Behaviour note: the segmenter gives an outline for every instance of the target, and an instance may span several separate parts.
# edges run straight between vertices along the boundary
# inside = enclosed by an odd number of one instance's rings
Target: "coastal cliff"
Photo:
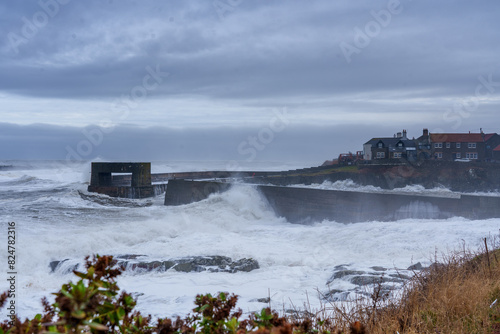
[[[500,190],[500,164],[492,163],[462,162],[430,161],[425,161],[419,164],[413,163],[375,164],[363,164],[347,166],[325,166],[285,172],[278,176],[272,175],[249,179],[250,183],[269,184],[285,186],[295,184],[304,184],[321,183],[325,181],[336,181],[350,179],[360,185],[369,185],[387,189],[401,188],[410,185],[421,185],[426,188],[444,187],[457,192],[484,192]]]

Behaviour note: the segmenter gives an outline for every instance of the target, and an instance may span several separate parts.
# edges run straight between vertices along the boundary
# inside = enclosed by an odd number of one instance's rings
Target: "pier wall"
[[[500,217],[500,197],[495,197],[464,195],[458,195],[454,197],[442,197],[387,193],[372,193],[349,191],[340,191],[290,187],[254,185],[247,185],[257,188],[266,199],[278,216],[283,216],[291,223],[305,223],[317,221],[328,220],[346,223],[378,220],[379,221],[391,221],[408,218],[438,219],[459,216],[471,219],[482,219]],[[206,198],[212,193],[224,191],[230,188],[230,183],[204,181],[170,180],[167,188],[165,198],[165,205],[180,205],[195,202]]]
[[[151,163],[107,163],[93,162],[91,165],[91,179],[88,187],[88,191],[107,195],[112,197],[133,198],[144,198],[156,196],[164,192],[166,188],[166,184],[152,184]],[[118,174],[120,175],[113,175],[113,173]]]

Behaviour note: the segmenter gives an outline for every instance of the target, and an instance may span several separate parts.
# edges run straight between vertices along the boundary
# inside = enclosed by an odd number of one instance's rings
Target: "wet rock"
[[[328,285],[336,279],[340,279],[346,277],[346,276],[359,275],[365,274],[365,272],[363,271],[359,271],[351,270],[343,269],[345,270],[341,270],[334,273],[327,282]]]
[[[338,265],[334,267],[334,271],[347,270],[347,268],[348,264],[341,264],[343,265]]]
[[[324,294],[323,299],[329,302],[345,301],[347,300],[350,293],[350,291],[335,290],[331,290]]]
[[[385,283],[391,282],[396,283],[402,283],[403,281],[402,279],[396,278],[392,278],[380,276],[355,276],[349,279],[350,282],[356,285],[363,286],[372,284]]]
[[[201,272],[205,271],[214,272],[227,272],[231,273],[240,272],[248,272],[259,268],[259,265],[257,261],[253,259],[246,259],[246,258],[235,261],[228,257],[222,256],[208,256],[204,257],[193,257],[189,258],[173,259],[165,261],[139,262],[123,261],[119,262],[119,265],[126,270],[139,271],[165,271],[171,269],[180,272]]]
[[[120,255],[116,256],[116,259],[130,260],[134,260],[139,258],[140,257],[145,257],[145,255],[133,254],[126,254],[124,255]]]
[[[174,265],[173,269],[179,272],[184,272],[188,273],[189,272],[199,272],[204,271],[207,269],[200,266],[198,266],[192,262],[186,262],[184,263],[179,263],[175,265]]]
[[[174,264],[167,262],[169,261],[160,261],[144,262],[132,263],[125,261],[121,262],[117,262],[119,263],[117,264],[125,270],[152,271],[156,270],[161,271],[165,271],[172,267],[173,265]]]
[[[418,263],[412,265],[407,268],[407,270],[415,271],[416,270],[420,270],[424,269],[423,265],[419,262],[416,262]]]
[[[179,272],[201,272],[205,271],[214,272],[226,272],[230,273],[243,272],[248,272],[260,268],[257,260],[245,258],[234,261],[231,258],[223,256],[203,256],[175,259],[151,261],[138,261],[139,258],[144,257],[144,255],[137,255],[131,254],[129,255],[121,255],[116,257],[117,261],[116,263],[123,271],[146,272],[155,271],[162,272],[172,269]],[[52,272],[59,270],[60,266],[70,259],[66,259],[62,261],[53,261],[49,263]],[[64,273],[68,273],[78,268],[78,263],[73,266],[68,268]]]
[[[57,261],[52,261],[49,263],[50,269],[51,267],[51,272],[55,272],[56,269],[59,265],[61,263],[70,259],[64,259],[66,260],[59,261],[55,260]]]
[[[263,298],[251,299],[250,302],[257,302],[264,303],[268,303],[270,302],[270,298],[268,297]]]
[[[386,268],[379,266],[375,266],[371,267],[372,270],[377,271],[387,271],[387,268]]]
[[[249,272],[253,270],[259,269],[260,267],[257,261],[253,259],[250,259],[245,258],[238,260],[230,264],[231,272],[236,272],[240,271],[245,272]]]
[[[56,272],[61,271],[62,274],[66,274],[71,273],[76,270],[78,269],[79,265],[78,263],[73,264],[75,265],[70,265],[63,269],[62,268],[67,261],[69,261],[69,259],[65,259],[61,261],[51,261],[49,264],[52,273]]]

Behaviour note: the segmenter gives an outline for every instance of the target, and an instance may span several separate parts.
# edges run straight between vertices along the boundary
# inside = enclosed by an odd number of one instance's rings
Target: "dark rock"
[[[407,268],[407,270],[412,270],[410,271],[418,270],[422,270],[424,268],[420,262],[416,262],[418,263],[412,265]]]
[[[226,272],[230,273],[241,272],[249,272],[256,269],[260,269],[257,260],[244,258],[233,262],[231,258],[223,256],[202,256],[187,258],[174,259],[163,261],[134,261],[144,255],[124,255],[116,257],[123,260],[117,261],[117,265],[123,270],[142,272],[158,271],[163,272],[172,269],[181,272],[201,272],[205,271],[216,272]],[[61,261],[54,261],[50,262],[50,267],[53,273],[63,262],[68,261],[68,259]],[[78,263],[73,269],[77,269]]]
[[[153,261],[151,262],[140,262],[136,264],[132,264],[131,266],[133,270],[137,268],[138,269],[143,269],[146,271],[151,271],[161,268],[159,269],[164,269],[163,266],[163,262],[159,261]]]
[[[257,302],[264,303],[268,303],[270,302],[270,298],[268,297],[264,297],[266,298],[259,298],[250,300],[250,302]]]
[[[116,256],[116,259],[133,260],[134,260],[140,257],[145,257],[145,255],[133,254],[127,254],[123,255],[120,255]]]
[[[49,263],[50,269],[51,267],[51,272],[55,272],[56,269],[61,263],[66,261],[70,259],[66,259],[61,261],[55,260],[57,261],[52,261]]]
[[[253,259],[250,259],[245,258],[238,260],[230,264],[231,271],[232,273],[240,271],[247,272],[249,272],[253,270],[259,269],[260,267],[257,261]]]
[[[373,269],[375,271],[386,271],[387,269],[383,267],[379,266],[374,266],[370,268]]]
[[[395,283],[401,283],[404,281],[401,279],[395,278],[391,278],[380,276],[353,276],[349,281],[354,284],[356,285],[363,286],[373,284],[392,282]]]
[[[360,275],[364,274],[366,273],[362,271],[346,270],[341,270],[334,273],[327,282],[328,285],[336,279],[339,279],[345,277],[345,276]]]
[[[343,265],[338,265],[334,267],[334,271],[347,270],[347,268],[348,264],[341,264]]]
[[[196,257],[188,259],[186,260],[200,266],[211,266],[224,267],[231,264],[232,260],[231,258],[223,256],[210,256],[206,257]]]
[[[62,264],[68,261],[69,261],[69,259],[65,259],[61,261],[52,261],[49,263],[50,269],[51,267],[51,272],[55,272],[61,269]],[[74,264],[74,265],[67,268],[62,272],[60,273],[64,274],[67,274],[72,272],[78,269],[79,265],[78,263]]]
[[[175,265],[174,265],[173,269],[180,272],[199,272],[204,271],[207,269],[200,266],[198,266],[192,262],[187,262],[183,263],[179,263]]]
[[[323,299],[330,302],[345,301],[347,300],[350,293],[349,291],[335,290],[331,290],[324,294]]]

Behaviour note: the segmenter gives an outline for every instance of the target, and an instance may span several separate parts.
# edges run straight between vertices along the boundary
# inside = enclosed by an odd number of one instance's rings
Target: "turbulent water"
[[[352,224],[342,224],[331,221],[319,221],[309,225],[290,224],[283,218],[276,216],[262,196],[252,187],[237,186],[222,194],[216,194],[201,202],[175,207],[163,207],[163,196],[145,200],[112,199],[106,196],[87,193],[86,189],[90,174],[90,163],[72,164],[52,162],[2,161],[0,165],[0,220],[1,236],[0,267],[4,275],[0,282],[0,290],[7,290],[7,222],[16,222],[17,311],[23,318],[42,311],[40,299],[58,290],[61,284],[74,278],[70,270],[87,255],[95,254],[120,256],[129,254],[142,255],[141,259],[149,261],[220,255],[236,260],[250,258],[258,262],[260,268],[249,272],[181,272],[174,270],[144,272],[128,270],[118,279],[119,286],[137,297],[139,310],[154,316],[186,315],[192,310],[195,294],[225,291],[240,295],[239,306],[246,312],[256,311],[267,305],[256,300],[270,296],[272,307],[279,310],[301,308],[306,304],[313,310],[333,301],[349,298],[349,291],[368,292],[369,286],[358,284],[349,273],[364,272],[366,278],[378,273],[388,278],[412,274],[405,269],[418,262],[428,266],[435,256],[466,245],[472,248],[480,247],[483,237],[498,235],[500,219],[473,221],[458,217],[446,220],[424,219],[408,219],[391,222],[370,221]],[[224,162],[153,163],[153,172],[171,172],[224,169]],[[278,170],[303,167],[307,165],[268,162],[244,167],[256,170]],[[349,181],[334,184],[312,185],[319,188],[371,191],[383,191],[377,188],[361,187]],[[53,272],[49,263],[69,259]],[[428,191],[414,186],[399,191],[424,192]],[[401,281],[388,279],[387,283],[397,285]],[[445,189],[435,189],[434,192],[450,192]],[[418,210],[433,210],[425,207]]]

